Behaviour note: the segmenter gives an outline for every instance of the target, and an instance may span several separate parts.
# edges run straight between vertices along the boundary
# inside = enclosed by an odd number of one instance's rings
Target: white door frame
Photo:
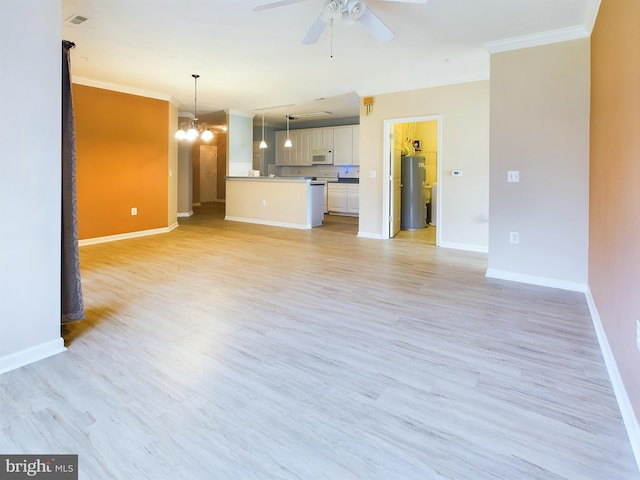
[[[393,146],[390,141],[391,135],[396,124],[411,123],[417,123],[431,121],[438,121],[437,171],[437,189],[436,193],[437,197],[436,201],[437,209],[436,216],[437,220],[436,233],[436,245],[440,246],[443,221],[441,213],[442,209],[443,188],[442,183],[442,167],[443,163],[442,150],[442,115],[430,115],[428,116],[412,117],[384,120],[383,179],[383,238],[391,238],[391,232],[390,226],[391,206],[390,198],[391,190],[391,157]]]

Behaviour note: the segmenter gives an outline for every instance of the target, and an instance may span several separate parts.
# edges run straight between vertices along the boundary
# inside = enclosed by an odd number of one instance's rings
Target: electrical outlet
[[[132,216],[136,216],[138,214],[137,209],[136,207],[132,207],[131,210],[131,214]]]
[[[518,183],[519,181],[519,171],[508,171],[507,174],[507,181],[511,183]]]
[[[509,242],[512,244],[519,244],[519,232],[510,232],[509,235]]]
[[[636,338],[637,342],[637,348],[640,352],[640,321],[637,321],[637,334]]]

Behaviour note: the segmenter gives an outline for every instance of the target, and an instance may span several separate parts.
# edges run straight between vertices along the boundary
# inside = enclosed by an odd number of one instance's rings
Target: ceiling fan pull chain
[[[334,20],[332,17],[330,20],[330,58],[333,58],[333,28]]]

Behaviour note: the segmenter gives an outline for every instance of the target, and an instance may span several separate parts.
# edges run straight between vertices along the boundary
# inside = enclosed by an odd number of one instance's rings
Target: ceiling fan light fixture
[[[335,16],[340,10],[338,3],[334,0],[328,0],[325,5],[325,10],[329,16]]]
[[[359,19],[363,15],[366,8],[364,1],[358,0],[346,0],[346,9],[350,18],[355,21]]]

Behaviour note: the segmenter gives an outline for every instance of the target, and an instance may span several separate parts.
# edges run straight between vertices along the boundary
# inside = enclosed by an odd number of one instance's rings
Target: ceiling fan
[[[364,26],[371,35],[381,43],[388,43],[395,37],[395,33],[369,8],[366,5],[364,0],[323,0],[323,6],[301,43],[308,44],[316,43],[328,23],[332,25],[335,19],[341,18],[348,22],[358,22]],[[303,2],[308,0],[276,0],[269,2],[257,5],[253,7],[253,11],[259,11],[291,4]],[[420,4],[426,4],[428,0],[378,0],[391,2]]]

